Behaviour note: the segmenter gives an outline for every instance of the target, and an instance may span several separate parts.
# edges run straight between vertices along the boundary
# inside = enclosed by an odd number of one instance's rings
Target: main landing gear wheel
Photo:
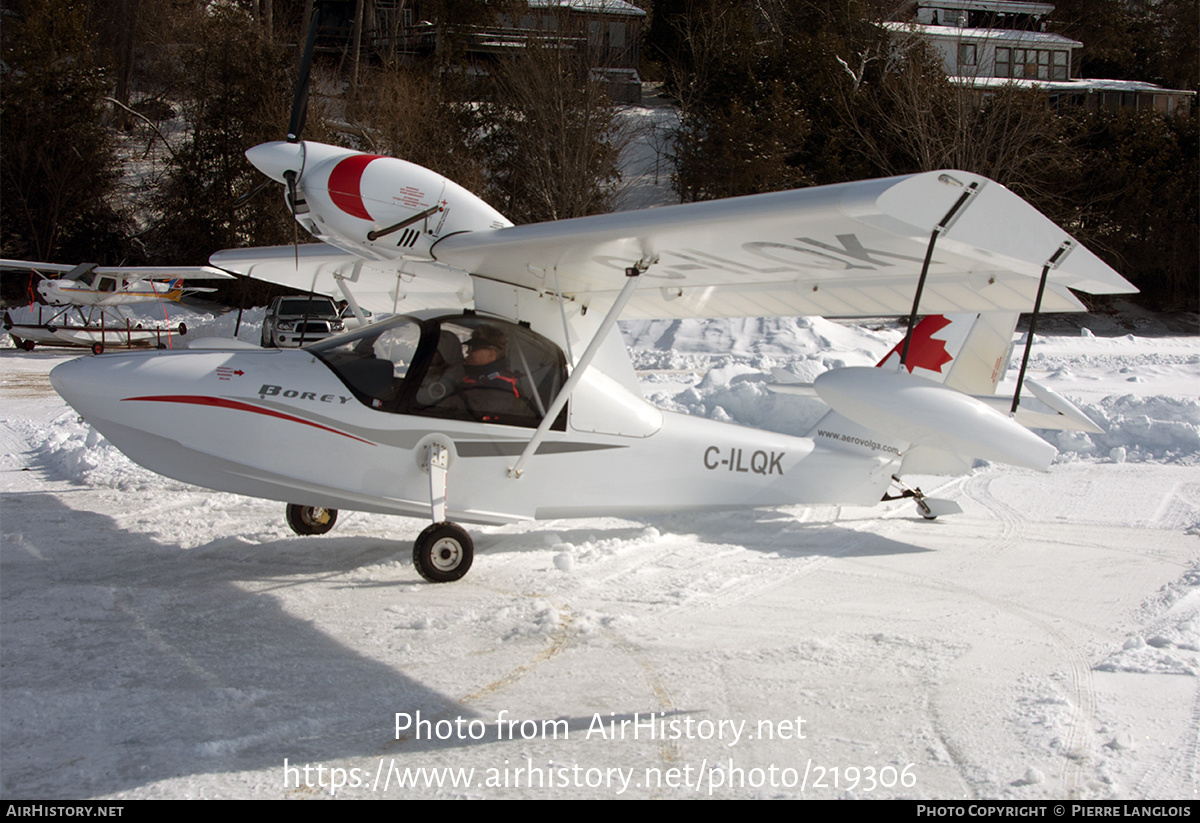
[[[928,504],[921,498],[917,498],[916,503],[918,511],[923,518],[931,521],[937,519],[937,515],[933,514]]]
[[[413,555],[414,567],[425,580],[435,583],[451,582],[462,578],[471,567],[473,559],[473,543],[468,533],[458,525],[450,522],[434,523],[424,529],[414,542]]]
[[[35,346],[35,342],[31,339],[25,339],[21,345],[24,351],[29,352],[34,350]]]
[[[96,342],[91,345],[91,351],[94,355],[98,355],[104,353],[104,347],[103,343]]]
[[[286,510],[286,519],[289,526],[296,534],[305,536],[325,534],[333,528],[336,522],[338,513],[337,509],[303,506],[288,503]]]

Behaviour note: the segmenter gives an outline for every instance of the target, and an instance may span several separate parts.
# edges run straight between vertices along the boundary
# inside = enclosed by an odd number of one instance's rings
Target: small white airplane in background
[[[121,307],[145,303],[179,300],[186,293],[210,292],[215,289],[184,287],[184,280],[234,280],[232,275],[211,267],[110,267],[87,263],[72,265],[0,259],[0,269],[31,272],[39,278],[35,291],[50,309],[48,318],[39,305],[37,322],[15,322],[6,314],[4,328],[21,348],[32,350],[36,343],[88,347],[98,354],[108,346],[127,346],[161,344],[161,336],[171,330],[137,326],[121,311]],[[176,328],[179,334],[186,334],[186,326],[182,323]]]
[[[957,510],[953,502],[932,500],[902,482],[904,475],[965,470],[976,457],[1046,470],[1057,450],[1020,423],[1022,372],[1014,398],[991,398],[1008,364],[1018,312],[1083,311],[1071,288],[1096,294],[1135,292],[1121,276],[1007,188],[980,176],[952,170],[515,227],[482,200],[430,170],[403,161],[300,140],[306,80],[301,79],[287,141],[263,144],[246,152],[252,164],[285,186],[289,206],[302,227],[343,255],[338,286],[353,305],[356,291],[387,293],[398,276],[471,278],[474,306],[414,311],[294,350],[219,350],[115,354],[61,364],[50,373],[53,386],[85,419],[132,459],[156,472],[201,486],[285,502],[289,525],[301,535],[327,532],[341,508],[429,518],[412,551],[417,572],[435,583],[459,579],[472,564],[473,543],[459,522],[483,523],[806,504],[872,505],[883,499],[913,497],[926,518]],[[903,315],[911,321],[901,349],[875,368],[838,368],[819,376],[811,388],[830,409],[806,437],[787,436],[663,411],[643,400],[617,319],[816,315],[840,317]],[[1094,425],[1066,400],[1038,386],[1038,425],[1077,428]],[[239,256],[261,264],[263,252],[234,250],[214,256],[214,264],[237,271]]]

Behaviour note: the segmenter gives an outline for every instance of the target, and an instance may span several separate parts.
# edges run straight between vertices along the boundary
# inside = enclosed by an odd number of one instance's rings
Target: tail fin
[[[972,395],[992,395],[1007,369],[1012,347],[1012,338],[1018,318],[1018,313],[994,312],[926,316],[914,329],[905,367],[911,373]],[[812,383],[803,382],[794,374],[778,368],[771,371],[776,382],[767,385],[770,390],[783,394],[814,395]],[[877,363],[877,368],[899,370],[903,339]]]
[[[1019,314],[1014,312],[991,312],[925,316],[913,331],[906,366],[910,373],[933,380],[968,395],[987,396],[993,395],[1008,366],[1012,348],[1012,341]],[[906,451],[900,473],[958,474],[969,470],[973,462],[972,458],[926,447],[918,446]],[[899,369],[903,340],[877,365]]]
[[[990,312],[925,316],[914,328],[905,367],[909,372],[971,395],[991,395],[1006,371],[1011,352],[1013,335],[1019,315],[1013,312]],[[877,365],[881,368],[900,369],[900,355],[903,345],[903,339]]]

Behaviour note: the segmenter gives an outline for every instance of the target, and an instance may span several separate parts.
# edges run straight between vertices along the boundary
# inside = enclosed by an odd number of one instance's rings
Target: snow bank
[[[38,462],[61,479],[92,487],[102,487],[122,490],[189,489],[194,487],[160,476],[133,463],[73,411],[67,411],[44,427],[23,418],[8,419],[5,423],[22,435],[27,442],[36,444],[33,450]]]
[[[898,323],[887,321],[869,325],[845,325],[819,318],[634,321],[622,326],[648,400],[666,409],[794,435],[804,435],[826,409],[818,399],[776,394],[768,390],[772,367],[786,369],[806,383],[833,367],[874,365],[903,335]],[[1200,459],[1200,338],[1145,339],[1129,335],[1117,338],[1075,337],[1039,337],[1035,339],[1029,375],[1070,398],[1106,431],[1095,436],[1076,432],[1042,431],[1037,432],[1060,450],[1059,460],[1148,461],[1189,464]],[[1011,393],[1018,373],[1019,349],[999,393]]]
[[[1200,567],[1192,569],[1179,580],[1164,587],[1155,602],[1146,605],[1146,610],[1156,616],[1135,634],[1131,635],[1122,648],[1094,667],[1100,671],[1200,675]]]

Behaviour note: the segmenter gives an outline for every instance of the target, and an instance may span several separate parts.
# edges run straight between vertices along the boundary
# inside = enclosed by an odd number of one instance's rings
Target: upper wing
[[[150,278],[180,278],[193,280],[208,279],[234,279],[232,275],[208,266],[191,267],[187,266],[166,267],[160,266],[97,266],[89,264],[71,265],[7,259],[1,259],[0,269],[34,270],[40,272],[69,273],[78,270],[81,275],[90,271],[98,275],[118,275],[128,282]]]
[[[429,261],[369,261],[323,243],[224,250],[211,255],[210,262],[215,266],[257,279],[306,291],[343,298],[343,282],[361,306],[373,312],[391,312],[438,308],[469,303],[472,295],[472,281],[463,273]]]
[[[1045,311],[1076,311],[1084,308],[1068,289],[1097,293],[1136,292],[1130,283],[1021,198],[988,178],[956,171],[944,171],[452,235],[437,241],[432,250],[436,260],[480,277],[584,300],[613,298],[625,283],[625,268],[652,260],[623,316],[631,318],[809,315],[840,316],[907,314],[933,229],[972,185],[976,192],[937,240],[921,302],[922,312],[1027,311],[1033,307],[1042,267],[1068,240],[1072,245],[1050,274],[1043,303]]]
[[[228,273],[209,266],[179,267],[144,266],[130,267],[119,267],[97,266],[94,271],[99,275],[109,274],[123,276],[127,282],[152,278],[181,278],[187,280],[231,280],[236,279]]]

